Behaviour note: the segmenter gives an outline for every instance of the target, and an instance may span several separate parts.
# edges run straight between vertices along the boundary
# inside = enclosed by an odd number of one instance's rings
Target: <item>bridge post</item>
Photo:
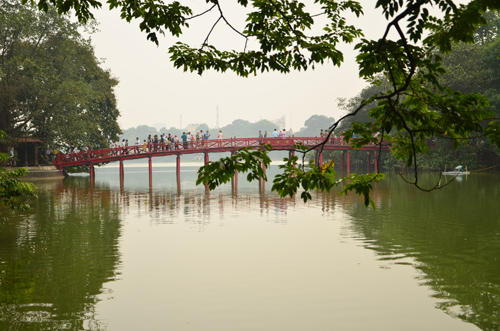
[[[124,172],[123,161],[124,160],[120,159],[119,172],[120,177],[123,177],[124,176]]]
[[[351,164],[350,162],[351,150],[349,150],[351,149],[347,150],[347,171],[349,177],[350,174],[350,168]]]
[[[261,166],[263,170],[264,174],[266,174],[266,167],[264,163],[262,161]],[[264,183],[264,181],[261,177],[259,180],[259,185],[261,182]]]
[[[151,177],[152,173],[152,158],[153,157],[149,156],[149,162],[148,160],[149,166],[149,174]]]
[[[319,154],[319,165],[321,166],[323,163],[323,152],[320,151]]]
[[[378,172],[379,171],[378,166],[377,152],[378,151],[374,150],[374,160],[375,172]]]
[[[237,192],[238,186],[238,171],[235,171],[234,179],[234,183],[235,189]]]
[[[180,197],[181,191],[181,183],[180,176],[178,173],[176,177],[177,185],[177,192]]]
[[[178,154],[176,160],[176,173],[178,177],[180,174],[180,154]]]
[[[342,174],[344,171],[345,163],[344,165],[345,161],[344,163],[345,159],[345,155],[343,149],[341,152],[341,170]]]
[[[236,186],[237,188],[238,172],[239,171],[235,170],[235,174],[233,178],[234,179],[234,183]],[[237,152],[237,150],[233,150],[232,152],[231,150],[231,154],[232,156],[236,154]]]
[[[367,173],[370,173],[370,153],[371,152],[367,151]]]
[[[90,177],[93,178],[95,177],[95,169],[93,163],[91,163],[90,166]]]
[[[210,153],[206,152],[204,154],[204,162],[205,166],[208,164],[209,160],[209,154]]]

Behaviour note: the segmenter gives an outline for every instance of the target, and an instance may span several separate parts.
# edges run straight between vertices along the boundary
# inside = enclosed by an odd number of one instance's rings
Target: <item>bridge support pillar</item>
[[[181,193],[181,185],[180,174],[177,174],[176,178],[177,184],[177,192],[179,196]]]
[[[93,164],[90,164],[90,177],[93,178],[95,177],[95,169]]]
[[[323,163],[323,152],[319,152],[319,165],[320,167]]]
[[[149,174],[152,175],[152,159],[150,156],[148,161],[149,167]]]
[[[263,169],[264,174],[266,174],[266,167],[264,163],[262,161],[261,165],[262,171]],[[264,179],[262,178],[259,179],[259,185],[261,182],[264,183]]]
[[[341,152],[341,170],[342,174],[344,172],[345,164],[345,155],[343,149]]]
[[[180,176],[180,154],[178,154],[176,160],[176,172],[177,176]]]
[[[123,160],[120,159],[119,171],[120,177],[123,177],[124,175],[124,173]]]
[[[204,164],[207,165],[209,161],[209,154],[210,153],[206,152],[204,154]]]
[[[377,152],[378,151],[374,150],[374,160],[375,172],[378,172],[379,171],[378,167],[378,163]]]
[[[236,188],[237,188],[238,175],[238,171],[236,170],[235,169],[235,174],[233,178],[233,181]],[[232,152],[231,150],[231,154],[232,156],[236,154],[237,152],[237,150],[233,150]]]
[[[367,151],[367,173],[370,173],[370,153],[371,152]]]
[[[351,167],[350,158],[351,154],[351,150],[349,149],[347,152],[347,172],[349,177],[351,169],[350,165]]]

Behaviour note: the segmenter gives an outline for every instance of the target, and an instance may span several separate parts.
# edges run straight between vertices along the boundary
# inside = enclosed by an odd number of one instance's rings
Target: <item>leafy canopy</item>
[[[0,167],[0,206],[12,209],[18,209],[25,210],[29,209],[28,200],[33,197],[37,197],[36,187],[34,184],[21,181],[17,178],[26,176],[28,170],[25,168],[18,168],[9,171],[2,167]],[[9,158],[9,155],[5,153],[0,153],[0,163],[6,162]],[[6,135],[4,131],[0,130],[0,143],[4,142]]]
[[[450,54],[453,44],[474,42],[479,27],[487,23],[484,15],[488,10],[497,11],[500,7],[498,0],[473,0],[466,4],[459,4],[452,0],[379,0],[369,3],[375,5],[376,15],[383,14],[387,22],[386,31],[377,41],[363,38],[362,32],[348,22],[344,15],[347,11],[359,17],[364,12],[359,1],[316,0],[312,2],[293,0],[237,0],[238,4],[247,10],[245,29],[238,31],[225,14],[224,7],[218,0],[206,0],[207,11],[194,15],[190,8],[175,1],[169,3],[153,0],[108,0],[109,8],[119,8],[125,20],[139,19],[141,28],[153,42],[158,43],[158,33],[170,32],[174,36],[179,36],[191,20],[211,11],[220,13],[213,26],[224,23],[241,36],[244,43],[239,50],[223,50],[209,43],[213,27],[207,32],[203,45],[195,47],[179,42],[169,49],[174,66],[201,74],[206,70],[233,71],[242,76],[268,71],[289,72],[293,70],[304,70],[326,63],[339,66],[343,59],[342,53],[337,47],[339,43],[349,43],[361,38],[355,48],[360,52],[357,58],[361,78],[385,88],[363,99],[355,110],[330,125],[330,134],[345,119],[354,116],[367,105],[376,104],[369,112],[370,121],[352,123],[342,136],[355,148],[371,142],[382,145],[382,140],[391,142],[393,156],[414,167],[415,177],[413,184],[420,189],[428,191],[439,187],[423,188],[419,183],[417,158],[420,153],[428,153],[427,139],[445,136],[454,140],[456,149],[472,134],[484,134],[492,144],[500,145],[500,126],[485,97],[475,93],[465,94],[442,85],[439,79],[444,73],[440,54]],[[61,14],[73,10],[82,22],[92,17],[91,10],[103,6],[98,0],[61,1],[57,0],[30,0],[44,10],[53,3]],[[343,190],[364,194],[378,176],[365,179],[354,174]],[[292,193],[301,185],[305,191],[304,179],[296,179],[294,171],[285,172],[276,188],[282,196],[291,191],[279,189],[290,183]],[[236,166],[237,157],[228,161],[227,167]],[[201,172],[200,178],[209,179],[207,172]],[[322,181],[326,184],[331,179],[324,175]],[[322,185],[314,187],[323,190],[328,188]],[[249,48],[249,41],[258,47]],[[298,150],[306,154],[312,150]],[[355,132],[357,139],[351,140]]]
[[[116,119],[119,115],[113,90],[118,81],[112,77],[110,72],[102,69],[89,39],[84,38],[78,30],[85,28],[91,33],[93,28],[91,24],[84,25],[71,21],[67,15],[61,17],[51,6],[45,13],[28,5],[23,6],[20,0],[8,0],[0,2],[0,75],[0,129],[5,131],[10,139],[26,135],[39,139],[52,147],[61,144],[91,144],[95,147],[107,147],[110,140],[116,140],[120,129]]]

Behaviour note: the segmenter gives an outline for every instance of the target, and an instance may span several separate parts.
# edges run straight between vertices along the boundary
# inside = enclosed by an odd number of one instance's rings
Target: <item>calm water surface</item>
[[[209,193],[195,185],[197,167],[183,165],[181,186],[177,185],[174,166],[156,164],[151,187],[146,166],[125,164],[125,180],[120,182],[117,167],[99,168],[94,184],[88,177],[76,177],[63,180],[38,182],[40,196],[28,214],[0,211],[0,330],[218,330],[500,330],[500,173],[474,174],[453,183],[443,190],[428,194],[407,185],[396,175],[389,174],[386,181],[377,185],[373,194],[378,210],[365,209],[362,199],[354,196],[338,197],[338,189],[330,194],[315,194],[312,202],[305,204],[299,199],[280,199],[270,191],[270,184],[246,183],[242,175],[237,186],[229,185]],[[423,179],[430,187],[437,179],[437,174],[425,174]]]

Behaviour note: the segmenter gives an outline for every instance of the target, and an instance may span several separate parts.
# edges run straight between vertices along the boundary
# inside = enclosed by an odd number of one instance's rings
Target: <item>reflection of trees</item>
[[[228,186],[210,193],[198,188],[180,190],[173,186],[162,190],[153,190],[147,186],[127,189],[109,186],[105,183],[92,183],[88,177],[66,179],[61,182],[38,183],[41,193],[39,199],[35,201],[29,215],[10,215],[0,222],[0,330],[104,330],[95,316],[94,309],[105,282],[111,281],[119,274],[116,269],[119,262],[118,241],[122,218],[148,216],[153,223],[172,223],[182,220],[202,228],[214,219],[211,214],[216,213],[221,222],[227,213],[233,216],[254,213],[276,215],[275,222],[286,222],[287,209],[296,202],[292,199],[280,199],[277,195],[265,190],[247,186],[242,179],[240,188]]]
[[[376,213],[364,208],[353,208],[352,201],[346,211],[353,216],[352,229],[364,238],[365,247],[374,250],[381,258],[395,264],[412,264],[420,271],[419,281],[433,289],[435,298],[439,299],[437,307],[450,315],[474,324],[484,330],[500,330],[500,217],[499,191],[498,177],[475,175],[456,183],[444,190],[429,195],[406,187],[402,181],[391,178],[380,185],[375,195],[383,196]]]
[[[44,190],[42,184],[40,197],[32,207],[32,213],[28,216],[16,215],[0,223],[0,313],[0,330],[102,330],[101,326],[94,318],[94,306],[105,282],[113,280],[117,273],[116,268],[119,257],[117,246],[117,241],[120,234],[120,208],[118,193],[103,188],[90,195],[90,185],[82,185],[82,179],[73,180],[60,185],[56,194]]]
[[[143,186],[122,188],[99,182],[91,185],[89,178],[72,178],[45,188],[37,183],[43,192],[29,217],[13,216],[0,222],[0,330],[83,330],[103,330],[93,310],[105,283],[116,278],[119,255],[117,245],[122,220],[146,217],[153,223],[185,222],[201,229],[208,225],[218,225],[228,216],[264,215],[272,221],[285,223],[289,212],[302,204],[302,200],[282,199],[269,191],[271,184],[248,184],[240,178],[238,189],[229,185],[208,193],[199,187],[177,189],[175,185],[161,189],[149,187],[146,175]],[[362,200],[353,195],[338,197],[339,186],[330,194],[316,193],[307,208],[320,208],[327,214],[340,210],[352,216],[347,224],[356,237],[362,239],[366,248],[374,250],[381,260],[396,264],[411,264],[418,270],[421,283],[431,288],[439,302],[437,308],[486,330],[500,329],[500,236],[499,207],[497,203],[500,192],[497,181],[485,176],[476,175],[455,183],[446,189],[429,195],[410,188],[400,180],[390,176],[375,188],[372,197],[377,206],[377,212],[365,208]]]

